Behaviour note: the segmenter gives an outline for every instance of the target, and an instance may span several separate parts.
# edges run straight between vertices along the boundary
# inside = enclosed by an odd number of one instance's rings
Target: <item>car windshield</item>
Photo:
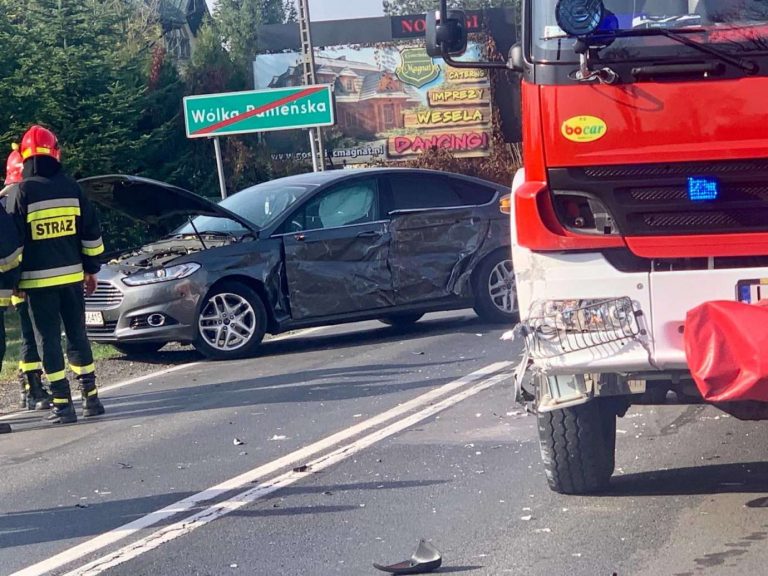
[[[251,187],[236,193],[221,201],[219,205],[253,223],[259,228],[263,228],[269,225],[277,218],[315,187],[313,186],[281,183],[276,180]],[[201,233],[206,232],[232,234],[242,234],[247,231],[241,224],[230,219],[207,216],[198,216],[192,220],[194,226],[189,222],[177,230],[173,234],[194,234],[196,230]]]
[[[682,33],[699,43],[712,45],[730,53],[768,51],[768,2],[761,0],[605,0],[606,13],[602,27],[621,30],[632,30],[660,28]],[[574,39],[566,37],[557,24],[555,14],[556,0],[531,0],[533,14],[531,22],[533,59],[542,62],[575,62],[577,58],[573,50]],[[628,61],[664,57],[670,58],[696,55],[700,57],[701,53],[661,35],[619,38],[598,53],[602,61]]]

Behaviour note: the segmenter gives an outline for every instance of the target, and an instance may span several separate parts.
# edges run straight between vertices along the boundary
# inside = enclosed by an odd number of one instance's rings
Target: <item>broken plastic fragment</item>
[[[286,440],[287,438],[287,436],[281,435],[275,435],[269,439],[273,441]]]
[[[373,565],[376,569],[393,574],[399,575],[428,573],[437,569],[442,565],[442,558],[440,552],[430,543],[422,539],[420,541],[417,549],[409,560],[386,566],[375,563]]]
[[[532,517],[531,515],[526,515],[528,516],[524,516],[520,517],[520,520],[525,521],[529,521],[533,518]]]
[[[234,438],[233,440],[233,444],[236,446],[244,445],[245,443],[245,442],[237,438]]]

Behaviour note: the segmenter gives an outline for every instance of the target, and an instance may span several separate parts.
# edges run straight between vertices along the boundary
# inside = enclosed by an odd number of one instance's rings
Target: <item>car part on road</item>
[[[553,491],[564,494],[587,494],[602,491],[607,487],[615,465],[616,411],[608,400],[595,399],[584,404],[537,414],[541,453],[549,486]]]
[[[519,313],[515,277],[511,258],[507,251],[502,249],[495,252],[486,258],[476,270],[474,288],[475,300],[474,309],[480,318],[488,322],[499,323],[515,323],[519,321]]]
[[[424,315],[423,313],[411,313],[409,314],[400,314],[382,317],[379,321],[389,326],[397,328],[401,328],[409,326],[419,321]]]
[[[120,352],[128,356],[138,356],[152,354],[158,352],[165,344],[162,342],[123,342],[111,345]]]
[[[253,354],[265,335],[267,316],[264,305],[259,295],[249,287],[239,282],[228,281],[215,286],[205,299],[199,311],[197,336],[194,346],[202,354],[211,359],[218,360],[228,360],[246,357]]]
[[[420,541],[417,549],[411,557],[411,559],[387,566],[374,563],[373,565],[376,569],[393,574],[399,575],[428,573],[434,571],[442,565],[442,557],[439,551],[430,543],[422,539]]]

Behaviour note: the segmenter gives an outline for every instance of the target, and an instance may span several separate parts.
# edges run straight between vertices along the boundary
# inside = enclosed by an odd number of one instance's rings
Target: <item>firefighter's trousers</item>
[[[62,322],[67,339],[67,354],[72,370],[82,382],[95,380],[93,357],[86,331],[85,318],[85,302],[82,282],[58,287],[36,289],[27,291],[30,315],[37,339],[38,349],[42,351],[44,369],[51,384],[66,381],[66,367],[61,342],[61,328]]]
[[[37,345],[35,333],[30,315],[28,302],[24,299],[18,299],[14,298],[14,303],[19,316],[21,339],[20,359],[19,368],[21,372],[26,373],[42,370],[42,364]]]
[[[0,307],[0,369],[2,369],[2,364],[5,357],[6,349],[6,338],[5,319],[5,315],[6,307]]]

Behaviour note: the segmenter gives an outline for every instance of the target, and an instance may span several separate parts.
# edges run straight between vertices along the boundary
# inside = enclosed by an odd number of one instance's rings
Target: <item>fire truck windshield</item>
[[[727,53],[761,52],[768,53],[768,2],[764,0],[605,0],[606,17],[603,22],[604,29],[615,31],[617,37],[599,52],[599,60],[606,62],[621,62],[678,58],[696,55],[701,57],[701,53],[662,34],[656,34],[626,37],[622,32],[661,29],[689,36],[698,43],[706,44]],[[536,62],[574,62],[578,59],[573,49],[574,39],[567,37],[556,23],[555,12],[556,0],[529,0],[532,13],[530,36],[531,59]]]

